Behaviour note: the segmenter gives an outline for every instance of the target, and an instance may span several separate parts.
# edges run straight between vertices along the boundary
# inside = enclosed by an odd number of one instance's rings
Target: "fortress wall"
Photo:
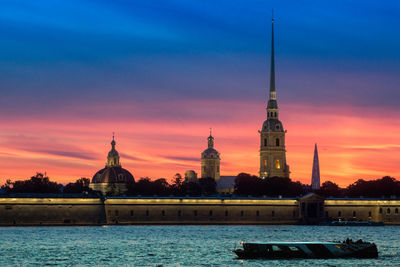
[[[102,224],[106,223],[104,211],[104,205],[101,199],[91,198],[17,198],[0,198],[0,225],[89,225]]]
[[[130,199],[122,199],[113,198],[105,200],[105,204],[107,220],[109,224],[293,224],[297,223],[299,217],[297,200],[275,199],[271,200],[263,199],[174,199],[138,199],[134,198]]]
[[[332,218],[346,220],[367,220],[379,222],[383,222],[386,224],[400,224],[400,200],[355,200],[339,199],[341,200],[332,200],[328,199],[324,201],[325,210],[325,214]]]
[[[0,226],[19,225],[86,225],[111,224],[296,224],[299,219],[299,204],[297,199],[247,199],[165,198],[108,198],[104,200],[95,198],[0,198]],[[400,225],[400,200],[372,200],[326,199],[324,203],[324,211],[327,216],[334,219],[353,220],[367,220]]]

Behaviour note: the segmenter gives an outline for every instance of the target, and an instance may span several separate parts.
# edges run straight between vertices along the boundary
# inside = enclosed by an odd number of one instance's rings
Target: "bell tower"
[[[260,165],[259,174],[261,178],[272,177],[289,177],[289,167],[286,162],[285,135],[287,131],[283,129],[283,125],[279,118],[279,110],[276,98],[275,75],[274,41],[274,19],[272,19],[272,27],[271,50],[270,83],[269,98],[266,110],[267,110],[267,120],[263,122],[262,129],[259,131],[260,135]]]
[[[211,128],[210,131],[210,136],[207,138],[208,142],[208,148],[201,153],[201,177],[204,178],[214,178],[215,180],[219,180],[220,178],[220,154],[214,147],[214,138],[211,133]]]

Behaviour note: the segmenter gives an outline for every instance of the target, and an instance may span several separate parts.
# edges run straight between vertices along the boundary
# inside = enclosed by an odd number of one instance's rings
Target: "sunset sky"
[[[234,0],[204,1],[173,0],[167,1],[98,1],[78,0],[0,1],[0,181],[25,179],[39,172],[46,172],[52,180],[64,183],[91,176],[104,166],[114,131],[123,167],[131,171],[134,177],[167,178],[190,169],[200,172],[200,154],[206,147],[210,126],[215,138],[215,147],[221,154],[221,175],[236,175],[241,172],[257,174],[259,166],[259,131],[265,119],[269,80],[270,34],[271,9],[274,8],[275,22],[276,87],[281,119],[287,132],[286,139],[287,158],[292,179],[310,184],[314,145],[318,142],[321,176],[321,181],[331,180],[344,187],[359,178],[374,179],[387,175],[400,178],[400,1],[306,1],[238,1]]]

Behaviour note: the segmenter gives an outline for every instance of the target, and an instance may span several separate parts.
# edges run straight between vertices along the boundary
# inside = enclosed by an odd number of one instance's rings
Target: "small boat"
[[[384,223],[382,222],[364,221],[349,221],[338,220],[334,221],[331,221],[327,224],[324,225],[333,226],[384,226]]]
[[[241,242],[243,249],[237,249],[233,251],[241,259],[257,259],[255,258],[268,259],[315,258],[374,258],[378,257],[378,253],[376,245],[372,243],[360,240],[353,242],[350,238],[342,242],[338,241],[328,242],[273,242],[257,243]]]

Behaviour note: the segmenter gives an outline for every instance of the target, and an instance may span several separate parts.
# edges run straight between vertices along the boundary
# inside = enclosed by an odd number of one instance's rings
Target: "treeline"
[[[186,183],[180,174],[176,174],[170,183],[164,178],[153,180],[149,178],[141,178],[135,183],[127,185],[128,191],[124,194],[128,196],[208,196],[217,194],[216,183],[213,178],[200,178],[197,183]],[[294,182],[289,178],[285,178],[273,177],[264,179],[244,173],[240,173],[235,180],[234,195],[241,196],[271,196],[294,197],[304,195],[312,191],[309,185],[306,185],[299,182]],[[321,187],[316,193],[325,197],[344,197],[357,198],[361,197],[370,198],[389,198],[393,196],[400,197],[400,181],[388,176],[379,179],[367,181],[360,179],[345,188],[339,187],[336,183],[329,181],[324,182]],[[41,173],[38,173],[29,179],[14,182],[7,180],[5,184],[1,186],[1,191],[8,194],[21,193],[33,194],[37,193],[44,194],[76,194],[97,195],[99,194],[89,189],[90,179],[86,178],[81,178],[64,186],[55,182],[50,181],[49,177]],[[114,196],[118,194],[110,192],[109,196]]]
[[[235,194],[242,196],[280,196],[291,197],[300,196],[305,194],[309,191],[306,185],[299,182],[294,182],[289,178],[273,177],[269,178],[261,179],[257,176],[253,176],[249,174],[244,173],[240,173],[235,180]]]
[[[287,197],[300,196],[310,192],[313,192],[309,185],[305,185],[299,182],[294,182],[287,178],[272,177],[264,179],[260,179],[256,176],[252,176],[248,174],[242,173],[237,176],[235,183],[235,194],[244,196],[248,195],[257,196],[282,196]],[[370,198],[389,198],[393,196],[400,197],[400,181],[398,181],[392,177],[386,176],[380,179],[365,181],[367,180],[360,179],[345,188],[342,188],[337,184],[328,180],[322,184],[320,190],[314,192],[325,197],[344,197],[357,198],[361,197]]]
[[[5,184],[1,186],[1,190],[7,193],[29,193],[33,194],[37,193],[44,194],[58,194],[63,193],[70,194],[89,193],[93,193],[89,187],[90,179],[86,178],[81,178],[77,180],[73,183],[69,183],[64,186],[55,182],[50,181],[49,177],[48,177],[42,173],[36,173],[36,175],[27,180],[21,180],[13,182],[11,180],[7,180]]]
[[[367,180],[360,179],[355,182],[344,188],[339,187],[336,183],[329,181],[324,182],[321,186],[320,190],[316,192],[321,195],[327,197],[347,197],[356,198],[360,197],[375,198],[389,198],[393,196],[400,197],[400,181],[398,181],[392,177],[386,176],[380,179],[372,180],[365,181]]]
[[[198,179],[198,183],[184,183],[181,174],[176,174],[171,184],[164,178],[157,179],[153,181],[148,178],[142,178],[135,183],[129,184],[127,186],[128,191],[123,195],[130,196],[171,196],[192,196],[213,195],[217,194],[215,180],[211,178],[204,178]],[[10,194],[17,194],[21,193],[32,194],[76,194],[99,195],[90,188],[89,189],[90,179],[86,178],[81,178],[64,186],[55,182],[50,181],[49,177],[41,173],[38,173],[27,180],[23,180],[12,182],[11,180],[7,180],[5,184],[1,186],[1,190],[5,193]],[[117,196],[118,194],[113,192],[112,187],[108,196]]]
[[[190,182],[185,182],[181,175],[178,172],[173,178],[171,184],[164,178],[157,179],[153,181],[147,177],[139,179],[137,182],[130,185],[128,185],[128,192],[125,194],[128,196],[155,196],[153,195],[162,196],[192,196],[213,195],[217,194],[216,187],[216,181],[212,178],[202,178],[198,179],[198,183]]]

